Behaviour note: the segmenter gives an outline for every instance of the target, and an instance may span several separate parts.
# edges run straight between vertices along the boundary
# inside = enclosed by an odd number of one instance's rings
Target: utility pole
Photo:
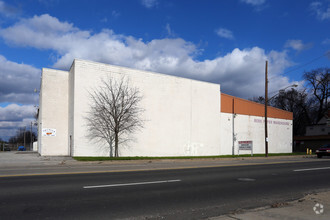
[[[235,139],[236,141],[235,132],[235,120],[234,122],[235,118],[235,100],[233,97],[232,104],[232,155],[235,155]]]
[[[268,129],[267,114],[268,98],[268,62],[266,59],[265,72],[265,157],[268,157]]]
[[[26,125],[24,128],[24,148],[26,148]]]
[[[30,134],[30,152],[32,148],[33,151],[33,143],[32,136],[33,138],[32,133],[32,122],[31,120]]]

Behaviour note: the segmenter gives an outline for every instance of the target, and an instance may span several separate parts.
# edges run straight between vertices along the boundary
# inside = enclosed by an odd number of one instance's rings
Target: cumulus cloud
[[[147,8],[151,8],[155,7],[159,4],[159,0],[141,0],[141,4],[145,7]]]
[[[321,20],[325,20],[330,19],[330,2],[328,5],[322,4],[324,3],[317,1],[315,1],[310,4],[310,9],[314,12],[312,13],[316,14],[317,18]]]
[[[4,107],[0,107],[0,137],[7,139],[15,134],[18,127],[28,126],[33,118],[36,110],[33,105],[38,103],[38,95],[33,92],[35,88],[39,89],[40,83],[40,70],[27,64],[21,64],[10,61],[1,55],[0,56],[0,103],[19,103],[25,105],[10,104]]]
[[[285,44],[286,49],[287,48],[291,48],[299,52],[303,50],[306,50],[311,48],[312,46],[312,44],[310,43],[305,44],[301,41],[303,40],[287,40]]]
[[[258,46],[242,49],[236,48],[226,54],[209,59],[198,60],[198,56],[204,51],[193,43],[180,38],[170,38],[154,39],[148,42],[129,36],[118,34],[108,28],[96,33],[79,29],[69,22],[61,21],[55,17],[46,14],[26,19],[22,19],[9,27],[0,29],[0,35],[6,43],[20,47],[29,47],[46,50],[51,50],[54,55],[54,68],[68,69],[74,58],[84,59],[141,69],[221,84],[222,92],[241,97],[246,98],[262,95],[264,90],[264,72],[265,60],[269,60],[270,91],[274,91],[293,83],[288,78],[281,75],[284,69],[293,64],[289,61],[286,51],[266,51]],[[0,55],[0,102],[13,102],[25,104],[36,104],[38,96],[32,92],[34,88],[39,88],[40,82],[40,70],[29,65],[12,62]],[[0,109],[0,136],[10,136],[16,133],[14,128],[22,126],[32,120],[33,113],[31,105],[10,105]],[[13,116],[8,116],[10,111]],[[173,33],[168,25],[168,29]]]
[[[21,121],[26,118],[33,118],[36,111],[35,107],[32,105],[22,105],[22,106],[15,104],[11,104],[5,107],[0,107],[0,120],[1,122],[6,121]]]
[[[23,119],[24,120],[16,122],[18,121],[11,122],[13,121],[5,122],[0,122],[0,135],[1,139],[6,140],[6,141],[11,137],[15,136],[18,130],[18,129],[26,127],[29,131],[29,129],[32,121],[32,123],[34,122],[33,119]],[[33,126],[34,133],[36,128],[34,127]]]
[[[5,107],[0,107],[0,137],[7,139],[15,134],[17,130],[17,128],[22,127],[26,127],[30,126],[31,121],[34,121],[34,115],[36,112],[36,108],[32,105],[22,105],[22,106],[15,104],[11,104]]]
[[[35,88],[39,89],[40,85],[40,70],[32,66],[25,64],[21,64],[9,61],[4,57],[0,54],[0,102],[11,102],[25,104],[37,103],[37,96],[33,92]]]
[[[29,19],[24,19],[9,27],[0,30],[0,35],[4,38],[7,43],[23,46],[32,47],[39,49],[50,49],[56,52],[58,56],[53,66],[62,69],[68,69],[74,58],[79,58],[157,72],[189,78],[207,81],[221,84],[222,91],[227,93],[245,98],[248,98],[262,94],[264,86],[264,71],[265,59],[269,60],[270,75],[273,77],[270,87],[274,90],[284,87],[290,83],[288,78],[282,76],[281,74],[285,68],[291,65],[285,51],[273,51],[267,52],[263,49],[259,47],[241,49],[237,48],[230,52],[222,56],[215,57],[214,59],[200,60],[196,59],[202,51],[196,45],[181,38],[171,38],[155,39],[148,42],[129,36],[120,35],[109,29],[105,29],[97,33],[81,30],[70,23],[61,21],[56,18],[49,15],[42,15],[40,16],[35,16]]]
[[[218,36],[228,39],[234,39],[234,37],[232,31],[229,30],[224,28],[220,28],[215,31]]]
[[[265,3],[267,1],[265,0],[241,0],[241,2],[243,2],[247,4],[249,4],[255,6],[259,6]]]

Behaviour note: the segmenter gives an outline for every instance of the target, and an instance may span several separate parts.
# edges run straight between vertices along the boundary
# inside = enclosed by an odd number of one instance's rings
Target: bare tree
[[[304,135],[305,131],[305,126],[310,124],[311,122],[311,114],[310,110],[311,102],[308,98],[308,94],[303,90],[296,90],[292,88],[292,89],[284,92],[280,94],[276,97],[275,98],[272,104],[275,107],[288,111],[293,112],[293,134],[296,135]]]
[[[25,129],[27,128],[20,127],[22,128],[18,128],[15,135],[9,138],[8,142],[12,144],[24,144],[24,136],[25,138],[25,142],[28,143],[35,141],[37,136],[35,132],[27,130]]]
[[[303,77],[306,81],[315,98],[316,117],[314,122],[318,122],[324,115],[325,113],[328,109],[328,101],[330,97],[330,89],[329,85],[330,77],[330,68],[318,68],[320,69],[316,69],[309,72],[305,72],[303,76]]]
[[[255,96],[255,97],[248,99],[251,101],[256,102],[262,104],[266,103],[265,102],[265,98],[262,96]]]
[[[138,129],[143,127],[143,120],[141,119],[141,115],[145,109],[140,108],[139,105],[142,98],[138,89],[130,86],[128,80],[123,77],[119,80],[110,77],[103,79],[99,87],[90,92],[90,96],[92,103],[90,109],[86,118],[89,131],[89,137],[91,140],[102,141],[100,140],[106,141],[110,149],[110,157],[113,157],[113,146],[114,148],[114,156],[117,157],[119,156],[118,148],[120,143],[124,143],[130,139],[129,135]]]
[[[293,131],[294,135],[304,135],[306,126],[318,122],[324,115],[328,111],[329,107],[330,92],[329,81],[330,79],[329,68],[319,68],[314,70],[304,73],[303,78],[305,79],[306,83],[305,89],[300,91],[293,89],[280,93],[269,102],[269,105],[285,110],[293,112]],[[260,96],[259,97],[255,97],[249,100],[264,104],[264,97]],[[308,95],[307,91],[311,91],[313,95]]]

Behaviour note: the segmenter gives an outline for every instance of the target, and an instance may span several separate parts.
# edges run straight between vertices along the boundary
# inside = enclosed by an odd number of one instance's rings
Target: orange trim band
[[[232,96],[225,94],[221,93],[221,112],[226,113],[233,113],[245,115],[257,116],[264,117],[265,115],[265,108],[263,104],[261,104],[251,101]],[[273,118],[285,119],[289,120],[293,120],[293,114],[294,113],[269,106],[268,107],[268,117]]]

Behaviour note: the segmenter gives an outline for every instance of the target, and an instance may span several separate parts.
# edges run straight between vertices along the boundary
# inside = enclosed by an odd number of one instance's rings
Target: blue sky
[[[320,67],[329,67],[330,55],[326,55],[330,49],[330,0],[189,0],[123,0],[119,1],[55,0],[28,0],[22,1],[14,0],[8,1],[0,0],[0,138],[5,139],[14,134],[17,127],[29,125],[38,102],[38,95],[32,92],[35,88],[39,89],[41,68],[46,67],[68,70],[74,58],[78,58],[141,69],[221,84],[222,92],[244,98],[250,98],[263,94],[265,60],[269,60],[270,91],[276,91],[294,83],[303,86],[302,73]]]

